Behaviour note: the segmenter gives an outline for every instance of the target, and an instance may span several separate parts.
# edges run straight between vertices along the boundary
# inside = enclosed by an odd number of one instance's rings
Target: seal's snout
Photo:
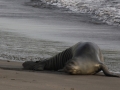
[[[23,68],[23,69],[30,70],[36,70],[40,71],[44,70],[45,63],[40,61],[35,61],[37,62],[33,61],[27,61],[22,64]]]
[[[29,70],[33,70],[34,67],[36,63],[32,61],[27,61],[22,64],[22,65],[24,69]]]

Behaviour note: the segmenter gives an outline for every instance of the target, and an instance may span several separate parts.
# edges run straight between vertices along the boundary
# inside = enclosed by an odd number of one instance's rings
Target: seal
[[[89,42],[80,42],[71,47],[67,49],[60,53],[59,53],[53,57],[40,61],[35,61],[37,62],[31,61],[27,61],[23,63],[23,65],[24,69],[33,70],[40,70],[38,71],[45,70],[54,70],[63,71],[69,74],[76,75],[92,75],[98,73],[99,71],[103,71],[103,73],[107,76],[116,77],[120,77],[118,76],[113,73],[109,72],[109,71],[104,63],[104,59],[100,49],[95,43]]]

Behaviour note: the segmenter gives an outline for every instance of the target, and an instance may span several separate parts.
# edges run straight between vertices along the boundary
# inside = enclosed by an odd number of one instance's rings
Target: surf
[[[100,20],[101,21],[104,23],[107,23],[109,25],[115,25],[120,26],[120,1],[118,0],[32,0],[32,2],[42,2],[48,5],[51,5],[56,6],[60,8],[66,8],[70,10],[75,13],[81,13],[88,14],[92,17],[91,18]]]

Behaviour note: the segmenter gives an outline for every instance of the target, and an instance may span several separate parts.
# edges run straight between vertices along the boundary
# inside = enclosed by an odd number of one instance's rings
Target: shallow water
[[[55,41],[39,40],[33,39],[22,36],[21,36],[18,34],[10,32],[6,32],[0,31],[0,39],[1,37],[0,44],[0,51],[1,49],[0,55],[0,59],[5,60],[10,60],[25,61],[33,60],[34,61],[50,57],[56,54],[57,53],[58,53],[68,47],[67,45],[66,47],[67,44],[60,42]]]
[[[102,50],[103,55],[105,60],[105,63],[110,70],[116,72],[118,72],[116,71],[120,72],[120,51],[104,50]]]

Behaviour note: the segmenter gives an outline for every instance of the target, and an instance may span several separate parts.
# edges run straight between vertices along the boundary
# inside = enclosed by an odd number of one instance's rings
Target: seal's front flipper
[[[99,65],[101,66],[101,70],[103,70],[103,71],[106,76],[113,77],[120,77],[120,76],[118,76],[108,71],[107,67],[103,64]]]

